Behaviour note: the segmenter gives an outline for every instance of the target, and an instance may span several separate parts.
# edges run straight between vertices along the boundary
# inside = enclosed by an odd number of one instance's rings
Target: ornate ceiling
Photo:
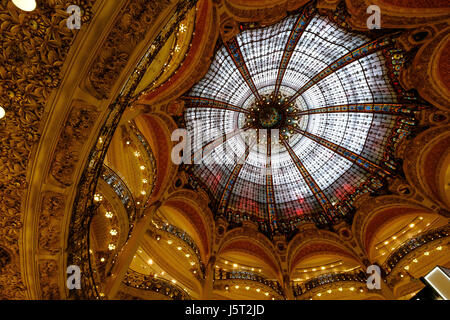
[[[449,44],[449,13],[434,1],[415,1],[416,8],[406,8],[403,0],[318,0],[308,15],[300,9],[309,1],[199,0],[195,1],[100,0],[38,1],[35,11],[23,12],[8,0],[0,0],[0,133],[0,299],[215,299],[220,298],[307,299],[314,298],[389,299],[404,298],[421,288],[418,279],[434,263],[449,264],[442,252],[448,247],[449,191],[448,185],[449,93],[446,69]],[[280,144],[282,152],[277,157],[267,157],[267,145],[263,148],[264,162],[235,138],[230,146],[235,154],[248,156],[239,173],[230,165],[220,165],[213,169],[224,173],[215,195],[210,191],[214,184],[198,184],[200,173],[191,171],[191,177],[169,160],[173,144],[171,135],[183,113],[190,124],[206,131],[211,142],[211,128],[253,130],[289,128]],[[269,168],[275,181],[258,181],[264,193],[260,202],[274,205],[260,208],[258,202],[241,210],[242,192],[255,201],[256,197],[247,189],[248,181],[255,185],[262,167]],[[387,272],[381,293],[375,293],[362,289],[365,279],[359,272],[375,262]],[[373,2],[383,8],[383,30],[379,33],[366,31],[366,8]],[[416,126],[406,139],[399,139],[409,131],[409,108],[399,107],[418,94],[428,107],[412,109]],[[66,29],[68,5],[79,5],[83,14],[81,30]],[[69,290],[66,283],[68,265],[80,266],[82,274],[82,290]],[[397,49],[374,47],[354,61],[358,47],[374,41],[391,44],[392,35]],[[300,201],[290,198],[292,190],[304,196],[299,217],[292,211]],[[345,180],[356,190],[338,193],[331,187]],[[319,189],[334,208],[325,211],[316,196]],[[351,52],[350,60],[331,70],[332,62]],[[349,107],[363,102],[375,108],[368,113]],[[227,106],[200,102],[186,97],[212,98]],[[325,230],[307,222],[312,218],[320,227],[330,219],[337,223]],[[258,96],[266,98],[270,107],[259,113]],[[356,164],[366,160],[381,168],[371,171]],[[315,158],[328,159],[336,165],[328,170]],[[290,164],[289,172],[275,171],[284,159]],[[318,187],[314,189],[303,181],[307,171]],[[233,170],[241,184],[224,182]],[[349,208],[354,220],[336,221]],[[386,115],[375,105],[388,103],[392,107]],[[271,52],[275,58],[274,68],[265,68]],[[232,187],[223,207],[219,205],[228,186]],[[272,232],[271,228],[292,231],[289,236]],[[299,41],[291,48],[286,40],[297,35]],[[381,138],[372,133],[375,126],[383,127]],[[242,219],[244,215],[255,218],[259,224]],[[293,102],[296,110],[283,108]],[[208,126],[199,127],[200,116]],[[269,96],[277,89],[281,96]],[[218,68],[218,57],[225,60]]]
[[[379,36],[374,40],[361,33],[350,32],[308,6],[304,10],[266,28],[241,26],[242,32],[218,49],[206,76],[183,97],[186,102],[185,120],[191,141],[189,173],[205,186],[213,200],[215,210],[235,222],[250,218],[258,221],[264,232],[291,232],[299,221],[313,221],[318,225],[332,224],[342,219],[352,210],[352,202],[356,195],[380,189],[386,177],[395,175],[397,168],[393,153],[392,144],[408,137],[409,126],[415,123],[413,111],[418,108],[413,99],[407,100],[401,91],[396,91],[392,84],[395,80],[393,64],[402,64],[403,53],[395,47],[395,36]]]

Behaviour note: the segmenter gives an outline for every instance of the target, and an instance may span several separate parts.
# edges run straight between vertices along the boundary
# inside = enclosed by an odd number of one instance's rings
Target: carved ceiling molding
[[[40,122],[44,114],[45,107],[53,90],[59,87],[63,77],[61,70],[77,32],[63,27],[68,16],[66,9],[69,3],[81,6],[85,12],[81,22],[86,24],[91,20],[94,0],[76,0],[72,1],[41,1],[36,9],[30,13],[17,9],[11,1],[0,1],[0,12],[2,16],[1,35],[0,40],[2,51],[0,58],[0,104],[6,111],[5,119],[0,123],[1,137],[0,197],[2,206],[0,217],[0,244],[10,249],[15,257],[13,265],[8,265],[0,276],[0,298],[9,299],[23,299],[28,297],[25,284],[21,273],[22,267],[19,257],[19,240],[23,226],[22,204],[28,184],[26,173],[30,165],[28,161],[40,137],[42,126]],[[37,237],[41,249],[54,250],[53,246],[58,242],[59,233],[48,235],[57,228],[58,213],[56,209],[52,216],[44,217],[45,213],[41,214],[39,223],[43,229]],[[53,292],[45,294],[56,296],[57,292],[52,289],[48,289]],[[41,271],[49,268],[40,266]]]
[[[370,15],[366,13],[367,9],[370,5],[375,5],[379,6],[381,13],[381,28],[416,28],[428,24],[436,24],[450,19],[449,8],[444,8],[436,3],[430,2],[426,0],[416,0],[412,1],[396,0],[345,0],[346,7],[348,12],[351,16],[348,20],[349,25],[362,31],[367,30],[367,20]]]
[[[62,187],[68,187],[74,184],[74,176],[82,151],[84,145],[93,129],[99,114],[95,106],[87,104],[83,101],[79,100],[75,100],[72,105],[70,112],[65,123],[51,161],[50,176]]]
[[[89,74],[86,80],[86,88],[91,89],[90,93],[100,99],[102,99],[110,96],[112,87],[117,81],[121,72],[125,67],[136,47],[145,37],[149,30],[155,23],[155,17],[170,6],[171,0],[148,1],[146,0],[137,0],[128,3],[121,11],[115,19],[114,25],[102,47],[102,49],[91,67]],[[123,41],[125,37],[127,41]]]
[[[450,54],[450,21],[441,26],[438,33],[429,41],[420,48],[415,56],[413,61],[401,74],[400,80],[406,89],[416,88],[421,96],[438,108],[444,111],[450,111],[450,78],[448,74],[448,57]]]
[[[0,218],[0,244],[11,249],[14,254],[14,263],[5,267],[0,276],[1,287],[0,298],[11,299],[22,299],[32,297],[50,299],[65,297],[65,262],[62,255],[67,233],[67,222],[71,213],[71,199],[67,199],[78,183],[78,170],[90,149],[86,146],[99,128],[98,120],[102,111],[92,105],[93,97],[88,98],[89,104],[80,99],[66,102],[70,107],[62,112],[64,121],[57,125],[57,130],[50,132],[41,141],[40,136],[51,117],[44,113],[45,108],[61,95],[61,85],[71,70],[66,65],[67,56],[73,57],[72,46],[81,44],[74,41],[77,32],[64,27],[68,15],[65,10],[69,5],[76,4],[82,7],[82,33],[89,28],[88,23],[91,19],[95,0],[51,1],[39,1],[37,9],[31,13],[20,11],[9,1],[0,2],[0,11],[2,15],[2,50],[0,76],[2,80],[0,88],[0,105],[6,109],[6,117],[0,124],[2,135],[2,159],[0,188],[3,209]],[[22,201],[26,196],[25,190],[29,187],[26,171],[32,174],[33,163],[26,162],[36,157],[33,153],[37,145],[54,141],[56,148],[47,155],[49,161],[45,165],[50,171],[50,176],[39,182],[56,192],[43,192],[36,203],[42,204],[42,210],[28,221],[26,238],[20,240],[23,228]],[[128,24],[131,18],[144,14],[149,25],[158,17],[161,1],[151,8],[151,14],[132,11],[143,9],[134,1],[127,12],[128,16],[121,21]],[[108,65],[108,74],[119,75],[125,66],[119,62]],[[36,254],[41,251],[45,253],[46,259],[19,258],[19,254],[23,256]],[[116,28],[114,37],[129,45],[128,37],[120,36]],[[97,88],[111,90],[113,82],[103,82]],[[22,252],[20,241],[36,248]],[[99,70],[99,60],[90,69],[95,81],[95,71]],[[28,273],[28,279],[24,282],[24,263]],[[73,87],[74,96],[80,95],[80,90]],[[116,82],[120,80],[119,76],[107,79]],[[139,4],[146,5],[151,2],[141,0]],[[33,186],[33,190],[39,190],[40,186]],[[117,57],[121,63],[123,55]],[[36,265],[30,267],[29,262]]]
[[[293,11],[305,5],[310,0],[302,0],[298,1],[290,0],[283,0],[261,1],[258,2],[245,0],[241,1],[231,0],[218,0],[214,2],[218,5],[221,18],[222,19],[225,10],[234,20],[242,22],[260,22],[266,24],[270,24],[275,23],[286,17],[289,11]]]
[[[64,255],[67,214],[70,209],[70,202],[65,188],[75,188],[76,184],[75,177],[81,161],[87,152],[89,137],[94,130],[100,113],[95,106],[87,104],[84,100],[75,99],[68,109],[68,114],[60,133],[56,132],[59,137],[51,154],[47,155],[50,160],[47,167],[46,182],[52,188],[62,192],[45,191],[41,193],[42,202],[39,220],[36,230],[38,237],[38,254],[47,257],[38,259],[37,268],[39,274],[36,282],[40,288],[39,297],[43,299],[60,299],[65,296],[64,287],[60,285],[66,281],[61,274],[65,263],[62,259]],[[27,230],[26,237],[31,236],[35,230]]]
[[[425,161],[429,153],[434,151],[434,153],[430,155],[434,157],[438,156],[437,160],[445,158],[445,152],[446,148],[444,143],[440,144],[442,142],[446,141],[450,135],[450,125],[433,127],[421,133],[409,142],[406,147],[406,151],[403,166],[406,178],[410,185],[415,186],[422,193],[441,205],[445,208],[446,204],[443,200],[430,186],[426,179],[427,175],[441,171],[439,167],[426,167],[427,163]],[[433,149],[435,146],[439,147],[444,152],[444,156],[439,157],[439,153]],[[436,184],[439,182],[434,179],[434,183]],[[448,206],[446,210],[450,210]],[[442,162],[440,166],[444,165]]]

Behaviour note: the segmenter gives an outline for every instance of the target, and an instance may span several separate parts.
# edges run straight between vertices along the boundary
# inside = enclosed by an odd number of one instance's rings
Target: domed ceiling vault
[[[257,220],[261,230],[267,234],[292,231],[300,221],[312,221],[321,226],[333,224],[351,213],[353,201],[357,195],[382,188],[386,178],[396,173],[398,165],[393,158],[393,143],[405,137],[414,123],[413,109],[419,108],[392,85],[392,64],[401,55],[395,47],[395,38],[391,35],[380,36],[374,40],[363,34],[350,33],[326,17],[319,15],[314,7],[308,6],[299,13],[290,15],[279,23],[266,27],[249,27],[241,24],[242,32],[219,48],[207,73],[183,98],[186,103],[184,118],[190,139],[191,153],[186,162],[192,185],[202,187],[209,193],[216,214],[225,216],[229,221],[238,223],[246,219]]]

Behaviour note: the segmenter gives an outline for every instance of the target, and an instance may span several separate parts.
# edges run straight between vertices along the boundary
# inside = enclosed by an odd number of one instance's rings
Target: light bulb
[[[0,119],[4,118],[4,117],[6,113],[4,108],[0,106]]]
[[[20,9],[24,11],[31,11],[35,10],[36,6],[36,1],[34,0],[12,0],[13,3]]]

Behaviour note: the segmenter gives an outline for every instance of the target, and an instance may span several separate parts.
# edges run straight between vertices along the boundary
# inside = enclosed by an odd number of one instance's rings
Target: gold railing
[[[450,231],[450,226],[446,224],[446,226],[429,231],[414,238],[408,240],[401,245],[401,246],[388,256],[384,265],[385,270],[390,273],[401,260],[410,253],[419,248],[429,243],[448,236]]]
[[[339,282],[359,282],[364,283],[367,281],[367,277],[365,273],[361,270],[358,272],[349,272],[326,274],[320,275],[301,284],[297,284],[292,286],[294,297],[297,297],[301,295],[318,287],[329,284]]]
[[[134,71],[127,80],[117,98],[109,107],[109,112],[96,139],[97,143],[92,147],[78,186],[70,225],[67,246],[67,265],[75,265],[79,266],[83,275],[82,280],[82,290],[69,290],[69,297],[75,299],[101,299],[91,264],[90,245],[89,233],[91,220],[99,205],[94,202],[94,197],[97,187],[97,182],[101,175],[104,161],[108,148],[120,121],[122,115],[126,109],[136,98],[132,95],[148,68],[189,11],[196,5],[197,0],[182,0],[178,4],[171,19],[162,29],[138,64]]]
[[[214,281],[227,280],[241,280],[252,281],[270,288],[280,296],[284,296],[282,288],[278,281],[269,280],[255,273],[246,271],[227,271],[220,269],[215,269],[214,276]]]
[[[166,296],[174,300],[191,300],[189,294],[183,289],[167,280],[159,278],[155,278],[149,275],[145,275],[134,271],[128,270],[124,278],[123,283],[128,286],[134,288],[143,290],[152,291]]]

